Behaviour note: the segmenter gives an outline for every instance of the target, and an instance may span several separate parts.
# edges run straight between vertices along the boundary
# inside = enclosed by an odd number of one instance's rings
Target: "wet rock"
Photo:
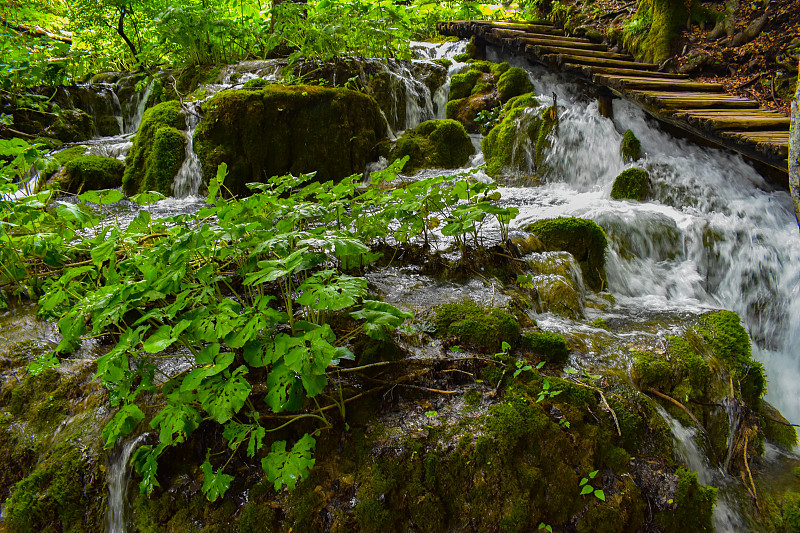
[[[144,191],[157,191],[168,196],[171,192],[171,186],[174,178],[184,161],[186,138],[181,130],[186,128],[185,116],[178,101],[171,101],[159,104],[145,111],[126,162],[126,166],[122,184],[124,192],[129,195]],[[215,167],[213,173],[217,172]]]
[[[392,161],[408,156],[410,157],[404,168],[404,172],[412,172],[424,168],[442,168],[449,169],[462,167],[468,163],[470,156],[476,151],[464,127],[458,121],[447,119],[426,121],[412,130],[408,130],[397,142],[390,155]]]
[[[518,68],[513,68],[507,63],[494,63],[487,61],[472,61],[468,69],[451,77],[450,95],[446,110],[447,118],[455,119],[462,123],[469,133],[478,133],[480,126],[481,115],[496,108],[503,102],[522,93],[532,91],[532,85],[526,72]]]
[[[650,185],[650,180],[649,175],[646,171],[636,168],[629,168],[622,172],[615,180],[610,194],[611,198],[619,200],[623,199],[627,200],[642,201],[646,199],[649,193]]]
[[[48,185],[59,184],[61,190],[76,194],[90,190],[117,188],[121,186],[125,165],[120,161],[114,158],[90,155],[76,157],[67,162]]]
[[[482,148],[487,166],[487,174],[493,177],[509,174],[532,175],[534,170],[533,165],[533,153],[535,149],[535,141],[538,137],[542,124],[541,116],[532,110],[538,106],[538,102],[532,92],[512,98],[503,106],[502,119],[482,140]]]
[[[571,217],[560,217],[555,219],[544,219],[527,226],[525,230],[535,235],[542,240],[548,250],[553,251],[563,250],[571,253],[580,264],[584,280],[592,290],[600,291],[605,283],[605,253],[607,245],[607,240],[602,228],[590,220]]]
[[[623,138],[620,144],[620,154],[625,163],[629,163],[637,160],[641,158],[641,143],[632,130],[628,129],[623,133]]]
[[[205,117],[196,130],[194,141],[196,150],[206,176],[214,175],[219,164],[225,161],[229,173],[225,185],[234,195],[248,194],[247,182],[262,181],[273,176],[314,172],[319,180],[338,179],[363,171],[367,162],[372,160],[376,144],[386,136],[386,127],[375,100],[365,94],[351,90],[298,85],[294,86],[272,86],[259,90],[226,91],[216,95],[204,105]]]

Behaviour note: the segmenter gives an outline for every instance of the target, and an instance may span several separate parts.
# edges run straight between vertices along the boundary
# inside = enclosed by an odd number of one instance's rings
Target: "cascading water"
[[[200,121],[200,117],[199,113],[200,107],[199,103],[196,103],[188,108],[186,119],[187,126],[186,132],[185,158],[182,165],[172,183],[172,193],[177,198],[185,198],[191,196],[197,195],[202,182],[203,176],[198,157],[194,150],[193,143],[194,132]]]
[[[106,472],[106,478],[109,491],[106,525],[106,533],[124,533],[129,530],[129,522],[127,510],[129,506],[127,501],[128,487],[131,475],[131,469],[128,464],[132,454],[148,435],[143,434],[124,442],[118,442],[113,453],[108,460]]]

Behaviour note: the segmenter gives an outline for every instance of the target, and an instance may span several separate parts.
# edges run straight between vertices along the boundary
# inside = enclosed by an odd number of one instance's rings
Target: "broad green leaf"
[[[150,427],[154,429],[159,428],[159,438],[160,442],[166,445],[170,445],[184,442],[187,436],[196,430],[202,420],[200,413],[195,410],[188,402],[182,400],[179,395],[172,394],[166,406],[160,410],[150,423]]]
[[[129,199],[138,205],[143,207],[148,206],[166,198],[165,195],[157,191],[147,191],[134,195]]]
[[[585,495],[593,492],[594,488],[590,485],[584,485],[581,490],[580,495]]]
[[[239,366],[229,377],[219,374],[204,381],[198,389],[198,397],[202,406],[218,423],[223,424],[232,418],[244,405],[251,391],[251,386],[244,377],[247,372],[246,366]]]
[[[206,201],[208,204],[215,205],[217,204],[217,196],[221,187],[222,186],[227,175],[227,164],[223,162],[218,166],[216,175],[209,181],[208,190]]]
[[[227,492],[234,477],[223,473],[221,467],[215,474],[208,459],[202,465],[204,480],[202,490],[208,500],[212,502],[216,500]]]
[[[158,457],[165,447],[165,444],[159,444],[155,449],[150,445],[141,445],[134,453],[130,462],[138,474],[142,476],[142,480],[139,485],[141,492],[148,495],[151,494],[154,488],[160,485],[157,480],[157,475]]]
[[[149,353],[157,353],[164,350],[177,340],[172,335],[172,326],[166,324],[161,326],[153,333],[149,337],[143,344],[143,349]]]
[[[243,424],[233,421],[229,421],[226,425],[222,435],[228,440],[229,449],[236,450],[243,442],[248,441],[247,452],[248,456],[252,458],[263,446],[263,440],[266,434],[266,429],[257,424]]]
[[[111,420],[107,423],[102,432],[102,437],[105,441],[104,448],[108,449],[112,448],[119,437],[127,435],[144,419],[144,413],[134,404],[127,404],[120,408]]]
[[[604,493],[603,490],[599,489],[594,491],[594,495],[599,499],[603,501],[606,501],[606,498]]]
[[[92,248],[91,253],[92,260],[96,267],[98,268],[106,261],[117,255],[115,254],[117,242],[115,238],[109,238],[103,241],[99,244]]]
[[[74,223],[79,227],[86,227],[91,226],[99,222],[100,218],[92,209],[83,204],[74,204],[60,203],[55,210],[58,218],[70,223]]]
[[[213,364],[207,364],[199,368],[194,369],[183,378],[180,388],[181,392],[191,392],[199,387],[203,380],[219,374],[228,368],[234,362],[234,354],[230,352],[227,352],[216,355]],[[217,345],[217,350],[219,350],[219,345]]]
[[[274,484],[275,491],[279,491],[285,485],[288,490],[294,490],[298,482],[304,479],[316,462],[312,457],[316,442],[312,435],[306,434],[295,444],[290,452],[286,452],[286,441],[277,441],[272,444],[271,452],[262,460],[262,467],[269,481]]]
[[[82,193],[78,198],[85,203],[92,203],[102,205],[107,205],[115,203],[124,198],[123,193],[115,189],[107,189],[103,190],[92,190]]]
[[[387,303],[373,300],[363,300],[363,309],[349,313],[353,318],[366,320],[364,327],[365,331],[371,338],[381,340],[387,340],[389,332],[397,328],[407,319],[414,318],[411,313],[403,312],[392,305]]]
[[[268,392],[265,401],[276,414],[285,411],[294,411],[301,408],[305,396],[303,384],[295,372],[284,365],[281,360],[273,365],[267,380],[267,388]]]
[[[304,305],[316,310],[337,310],[352,306],[359,299],[365,295],[367,290],[367,283],[365,279],[339,274],[331,270],[327,270],[310,275],[297,289],[302,295],[296,300],[299,304]]]

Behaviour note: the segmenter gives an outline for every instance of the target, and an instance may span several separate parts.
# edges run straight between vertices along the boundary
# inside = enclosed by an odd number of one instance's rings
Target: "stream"
[[[637,331],[637,326],[662,315],[676,322],[712,309],[730,309],[739,314],[753,342],[753,357],[764,364],[769,381],[767,398],[789,421],[800,424],[800,360],[796,351],[800,340],[800,240],[788,190],[776,190],[738,155],[718,149],[704,148],[664,133],[644,111],[623,100],[613,100],[613,121],[600,115],[596,101],[586,96],[579,85],[489,48],[489,59],[523,67],[529,72],[542,106],[550,105],[555,93],[559,106],[559,133],[545,162],[551,170],[541,186],[526,186],[523,178],[501,186],[502,204],[519,207],[519,215],[512,223],[512,235],[527,235],[520,229],[538,219],[571,216],[593,219],[610,237],[607,258],[608,289],[616,303],[606,310],[585,308],[586,318],[628,325],[627,333],[614,334],[587,327],[587,320],[580,322],[547,312],[532,316],[544,329],[607,335],[615,346],[623,345],[637,335],[654,335],[651,331]],[[737,531],[742,521],[734,499],[741,496],[721,473],[723,465],[709,465],[700,436],[662,410],[680,450],[681,460],[698,474],[701,483],[720,487],[714,520],[717,532]],[[492,287],[466,285],[458,287],[431,286],[424,276],[392,269],[369,280],[383,291],[387,301],[411,307],[470,296],[502,303]],[[644,157],[635,165],[650,172],[654,199],[642,202],[612,200],[609,194],[615,177],[627,167],[618,153],[624,130],[632,129],[640,140]],[[109,506],[107,532],[126,532],[125,492],[130,475],[127,463],[140,437],[118,445],[108,461]],[[203,176],[189,140],[186,162],[173,183],[174,196],[152,206],[154,217],[195,209],[203,203],[198,194]],[[406,99],[406,129],[435,116],[443,119],[448,84],[434,95],[409,78],[410,73],[397,72],[397,89],[415,97]],[[134,104],[136,112],[120,121],[120,136],[91,140],[90,152],[124,159],[151,89],[149,85]],[[415,43],[415,49],[426,58],[452,57],[463,50],[466,42],[437,45]],[[590,356],[626,368],[629,360],[613,360],[607,348],[590,348]],[[275,67],[268,62],[239,66],[239,71],[275,74]],[[192,113],[186,121],[190,137],[199,120]],[[469,167],[481,166],[483,159],[478,151]],[[208,94],[231,87],[227,82],[209,89]],[[119,209],[134,217],[134,207],[126,206]],[[491,226],[485,229],[486,240],[494,238]],[[475,177],[490,180],[481,170]]]

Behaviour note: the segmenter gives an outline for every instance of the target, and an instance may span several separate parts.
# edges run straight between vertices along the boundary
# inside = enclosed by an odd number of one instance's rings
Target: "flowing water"
[[[552,139],[552,150],[544,162],[547,169],[544,184],[534,186],[527,177],[502,182],[502,201],[521,210],[511,229],[521,235],[521,228],[537,219],[567,216],[591,218],[603,227],[610,239],[607,261],[608,287],[617,302],[604,316],[611,319],[621,316],[634,323],[664,312],[675,320],[712,309],[731,309],[739,314],[752,339],[755,358],[765,365],[769,381],[767,397],[791,422],[800,422],[800,396],[796,393],[800,375],[800,361],[795,347],[800,343],[800,240],[788,190],[775,190],[739,156],[726,151],[700,147],[664,133],[642,110],[620,99],[613,102],[614,120],[600,116],[596,102],[585,96],[580,87],[543,70],[517,62],[530,73],[543,107],[550,104],[555,93],[559,106],[558,136]],[[695,434],[664,412],[684,461],[704,482],[722,488],[714,516],[717,531],[735,531],[739,518],[721,471],[709,464]],[[644,202],[613,201],[609,194],[615,177],[627,167],[618,152],[624,130],[632,129],[641,142],[644,158],[635,164],[650,172],[652,199]],[[203,202],[196,196],[204,180],[190,139],[199,120],[200,103],[193,103],[187,119],[187,158],[173,185],[174,197],[153,205],[154,212],[194,209]],[[397,94],[414,95],[405,99],[405,127],[412,127],[425,119],[443,116],[448,84],[433,94],[411,78],[410,70],[393,69]],[[127,462],[139,439],[121,445],[109,461],[109,502],[108,531],[125,531],[123,508],[128,473]],[[136,99],[121,106],[120,127],[128,135],[92,142],[92,152],[124,158],[152,88],[151,84]],[[229,71],[222,85],[211,86],[209,94],[237,86],[251,77],[275,78],[278,62],[244,62]],[[423,276],[410,279],[391,269],[382,279],[372,280],[399,298],[420,299],[411,293],[427,283]],[[415,43],[414,47],[427,59],[451,57],[465,48],[463,42],[435,46]],[[555,329],[572,330],[590,327],[546,313],[536,317],[539,323]],[[458,288],[442,286],[430,288],[444,299]],[[733,405],[726,406],[733,430],[739,415]],[[494,298],[494,288],[475,288],[485,299]],[[489,59],[515,61],[491,50]],[[529,141],[523,140],[516,149],[531,153]],[[479,151],[469,165],[478,166],[484,161]],[[490,179],[478,171],[478,179]],[[629,335],[653,335],[644,331]],[[453,64],[451,74],[462,66]],[[534,169],[529,157],[528,171]]]
[[[143,434],[125,441],[117,442],[114,450],[107,462],[106,473],[106,479],[109,490],[108,507],[106,522],[106,533],[123,533],[128,530],[130,524],[128,494],[128,487],[131,475],[131,470],[128,464],[133,453],[136,449],[146,438],[148,434]]]

